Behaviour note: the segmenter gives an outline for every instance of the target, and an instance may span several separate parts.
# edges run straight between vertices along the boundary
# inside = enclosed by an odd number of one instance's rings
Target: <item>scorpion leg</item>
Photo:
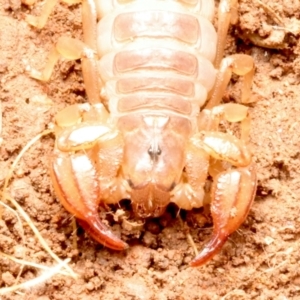
[[[73,112],[77,114],[79,124],[76,124],[76,117],[69,119],[65,126],[71,125],[70,127],[62,128],[57,137],[56,142],[56,146],[50,169],[54,188],[57,196],[65,208],[77,218],[80,220],[79,222],[94,239],[111,249],[120,250],[127,248],[127,244],[112,233],[101,221],[98,214],[99,201],[103,199],[101,181],[107,181],[116,177],[122,160],[123,151],[112,152],[116,149],[122,149],[122,140],[117,131],[105,124],[100,124],[99,119],[106,119],[105,112],[101,108],[102,104],[95,108],[85,104],[77,106],[78,110],[76,113],[76,106],[72,107]],[[56,121],[64,120],[63,114],[67,115],[70,111],[70,107],[67,108],[61,112]],[[106,164],[99,166],[99,155]],[[101,148],[105,148],[104,152],[101,157]],[[102,112],[105,116],[96,116]],[[99,122],[94,122],[95,118]]]
[[[247,144],[249,140],[251,119],[248,113],[249,108],[243,105],[235,103],[227,103],[211,108],[213,109],[205,109],[201,111],[198,117],[198,131],[218,131],[219,125],[221,120],[225,120],[232,123],[236,122],[240,122],[241,132],[241,140]],[[217,164],[222,164],[222,161],[217,161]],[[210,166],[213,165],[211,161]]]
[[[48,57],[47,62],[44,68],[41,72],[34,69],[30,67],[27,67],[27,71],[29,71],[30,76],[38,80],[43,81],[48,81],[52,74],[54,67],[58,60],[62,57],[71,60],[82,59],[82,68],[86,91],[88,99],[90,103],[100,103],[100,92],[101,82],[100,78],[97,73],[96,66],[97,57],[96,52],[89,48],[86,44],[79,40],[67,37],[60,37],[55,46],[51,50]]]
[[[255,70],[253,58],[251,56],[243,54],[235,54],[222,59],[220,67],[219,68],[214,87],[211,96],[206,105],[205,108],[209,109],[215,106],[219,105],[233,73],[243,77],[243,84],[241,94],[241,103],[246,103],[250,101],[251,86]]]
[[[202,265],[212,258],[215,254],[219,252],[226,241],[229,235],[239,228],[247,216],[255,196],[256,188],[256,171],[254,166],[251,161],[251,156],[244,142],[231,135],[219,132],[200,132],[191,139],[192,143],[202,151],[205,150],[212,158],[226,161],[237,168],[228,168],[215,174],[211,191],[211,210],[214,227],[211,239],[208,243],[195,259],[191,263],[192,267]],[[194,174],[190,174],[190,178],[196,177],[196,169]]]
[[[216,106],[211,109],[205,109],[201,111],[197,119],[198,129],[200,131],[218,131],[220,120],[225,120],[232,123],[237,122],[243,122],[248,116],[248,107],[240,104],[234,103],[228,103]]]
[[[65,2],[70,3],[74,2],[75,3],[82,2],[83,41],[68,37],[60,37],[57,42],[50,51],[45,67],[41,72],[29,67],[27,67],[31,77],[41,81],[48,81],[52,74],[55,65],[61,57],[70,60],[74,60],[81,59],[82,63],[82,70],[87,96],[90,103],[100,103],[100,92],[102,83],[96,67],[98,58],[96,44],[97,38],[96,34],[97,18],[95,3],[91,0],[77,1],[79,0],[65,0]],[[58,0],[47,0],[44,6],[44,9],[40,17],[27,16],[27,22],[36,27],[40,28],[44,26],[50,13],[57,1]]]
[[[223,57],[225,45],[226,38],[228,33],[228,31],[230,24],[234,24],[237,22],[238,16],[237,12],[238,0],[221,0],[218,9],[217,41],[217,48],[215,62],[215,67],[218,68],[220,64]]]
[[[256,172],[254,166],[252,165],[246,168],[239,168],[225,172],[220,173],[214,180],[211,193],[211,197],[212,201],[211,206],[211,210],[214,226],[212,236],[209,242],[190,264],[193,266],[199,266],[204,264],[220,251],[230,234],[237,230],[246,218],[253,202],[255,196],[256,186]]]
[[[252,57],[244,54],[236,54],[223,58],[226,38],[230,24],[236,23],[237,19],[237,10],[238,0],[221,0],[219,5],[218,14],[217,48],[215,62],[214,64],[218,71],[214,87],[210,95],[210,98],[205,107],[209,109],[215,106],[219,105],[233,73],[243,76],[243,84],[241,96],[241,102],[244,103],[249,102],[251,86],[254,74],[254,62]]]
[[[179,184],[177,184],[172,193],[171,201],[177,204],[181,208],[188,210],[202,206],[204,194],[203,187],[207,177],[208,172],[212,175],[221,170],[223,171],[222,161],[218,155],[217,159],[210,160],[209,152],[196,139],[192,139],[187,146],[185,173],[187,178],[183,178]],[[228,103],[217,106],[210,110],[206,109],[200,112],[198,119],[198,129],[204,132],[213,132],[218,130],[220,120],[225,120],[231,122],[242,122],[248,118],[248,107],[240,104],[232,103]],[[238,139],[234,138],[235,139],[228,141],[233,144],[237,143],[242,145]],[[221,138],[228,139],[228,135],[221,134]],[[243,151],[248,155],[247,148],[243,147]],[[243,130],[242,129],[242,134],[246,135]],[[218,154],[214,153],[212,154],[216,156]],[[245,162],[248,163],[248,158]]]
[[[60,0],[45,0],[42,9],[40,16],[27,15],[26,18],[26,22],[33,26],[38,28],[40,29],[44,27],[47,21],[55,6],[58,2]],[[82,1],[80,0],[61,0],[64,2],[70,5],[79,3]],[[36,1],[37,0],[21,0],[22,3],[29,5],[33,5]]]

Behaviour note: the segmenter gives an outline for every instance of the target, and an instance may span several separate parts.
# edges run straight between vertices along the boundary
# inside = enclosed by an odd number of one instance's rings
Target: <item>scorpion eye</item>
[[[148,151],[148,155],[149,154],[152,160],[157,160],[158,156],[161,155],[161,151],[162,152],[159,146],[157,145],[154,146],[153,144],[149,147]]]
[[[171,191],[175,188],[176,184],[175,180],[171,185],[170,188],[169,192],[170,191]]]
[[[128,185],[132,188],[134,188],[134,185],[131,179],[127,179]]]

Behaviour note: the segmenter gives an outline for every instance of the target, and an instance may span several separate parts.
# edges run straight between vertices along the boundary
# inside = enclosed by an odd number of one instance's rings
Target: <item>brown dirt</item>
[[[11,193],[29,215],[55,253],[63,259],[68,257],[72,259],[70,265],[81,277],[75,280],[59,275],[29,290],[3,297],[2,299],[35,299],[39,300],[58,299],[141,299],[145,300],[160,299],[178,300],[185,299],[300,299],[299,243],[300,233],[299,201],[300,197],[300,153],[299,116],[300,112],[299,85],[300,64],[299,21],[300,3],[294,0],[273,0],[265,1],[283,20],[286,32],[270,44],[277,49],[269,49],[255,46],[248,40],[252,33],[264,39],[274,30],[276,23],[256,1],[242,0],[240,6],[240,22],[232,29],[228,39],[227,53],[243,52],[252,55],[256,63],[256,73],[253,87],[254,95],[260,100],[251,106],[251,143],[257,165],[259,182],[256,200],[244,225],[231,237],[220,254],[203,267],[191,269],[188,264],[193,257],[193,252],[186,240],[186,229],[171,212],[160,219],[148,222],[142,231],[115,224],[114,229],[132,245],[128,251],[120,253],[104,248],[79,230],[77,234],[79,248],[74,250],[71,217],[55,199],[48,173],[48,162],[54,143],[53,136],[45,137],[28,151],[17,168],[10,189]],[[25,13],[39,13],[40,4],[30,10],[17,0],[0,0],[0,98],[3,109],[3,125],[0,166],[0,185],[4,179],[12,162],[23,147],[31,138],[45,129],[51,122],[55,113],[68,104],[85,102],[85,95],[79,62],[59,62],[49,83],[44,84],[31,79],[25,72],[26,63],[39,69],[43,66],[51,45],[62,35],[81,36],[80,6],[57,5],[44,30],[36,30],[27,25],[23,18]],[[52,265],[53,261],[36,240],[28,226],[24,223],[25,237],[23,241],[19,224],[11,212],[3,208],[0,221],[0,250],[13,256],[46,265]],[[0,287],[10,286],[16,283],[20,265],[0,257]],[[200,249],[211,232],[211,225],[202,228],[193,221],[189,228],[193,238]],[[24,267],[18,282],[28,281],[42,273],[33,267]],[[228,97],[237,99],[234,79]],[[286,49],[278,49],[285,42]],[[194,212],[187,217],[197,217]]]

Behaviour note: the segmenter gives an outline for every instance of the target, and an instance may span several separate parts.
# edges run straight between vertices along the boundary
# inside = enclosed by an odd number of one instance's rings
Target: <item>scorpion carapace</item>
[[[124,139],[124,155],[122,169],[125,180],[130,184],[130,197],[132,201],[133,207],[139,217],[160,216],[172,198],[172,192],[175,186],[180,182],[185,162],[185,144],[191,129],[190,122],[184,118],[160,113],[137,113],[132,116],[121,117],[119,121],[120,128],[122,128]]]
[[[237,229],[246,218],[254,198],[256,189],[256,173],[251,156],[244,140],[219,131],[219,122],[223,119],[232,122],[242,121],[247,116],[247,108],[238,104],[220,105],[220,101],[233,72],[244,77],[243,102],[248,98],[254,67],[252,57],[240,53],[222,59],[225,39],[229,24],[234,20],[234,13],[237,0],[220,0],[217,33],[211,22],[214,15],[214,0],[185,0],[179,1],[161,0],[137,1],[105,0],[82,0],[84,42],[62,36],[52,51],[43,73],[31,69],[31,76],[46,81],[50,76],[54,65],[60,56],[70,59],[81,59],[87,95],[91,104],[82,104],[68,107],[56,116],[56,144],[51,169],[51,174],[56,194],[67,210],[78,218],[81,225],[99,242],[113,249],[122,250],[128,246],[101,223],[97,207],[101,203],[116,203],[122,199],[131,199],[134,212],[140,217],[160,216],[171,201],[183,209],[203,207],[204,187],[208,174],[213,177],[211,192],[211,209],[214,225],[212,237],[209,243],[192,262],[192,266],[202,265],[220,250],[229,235]],[[28,15],[27,21],[38,27],[42,27],[51,11],[46,9],[39,19]]]

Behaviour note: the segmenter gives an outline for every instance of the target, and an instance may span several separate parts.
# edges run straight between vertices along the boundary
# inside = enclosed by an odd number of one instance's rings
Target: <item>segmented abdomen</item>
[[[104,85],[103,93],[108,100],[111,114],[117,116],[138,111],[160,110],[178,113],[187,117],[192,117],[198,114],[200,108],[207,99],[207,93],[211,90],[215,80],[215,70],[212,63],[215,57],[216,45],[216,33],[211,21],[214,11],[214,0],[152,1],[119,1],[116,5],[107,0],[97,2],[100,21],[97,28],[97,41],[98,53],[101,58],[98,67],[100,76]]]

